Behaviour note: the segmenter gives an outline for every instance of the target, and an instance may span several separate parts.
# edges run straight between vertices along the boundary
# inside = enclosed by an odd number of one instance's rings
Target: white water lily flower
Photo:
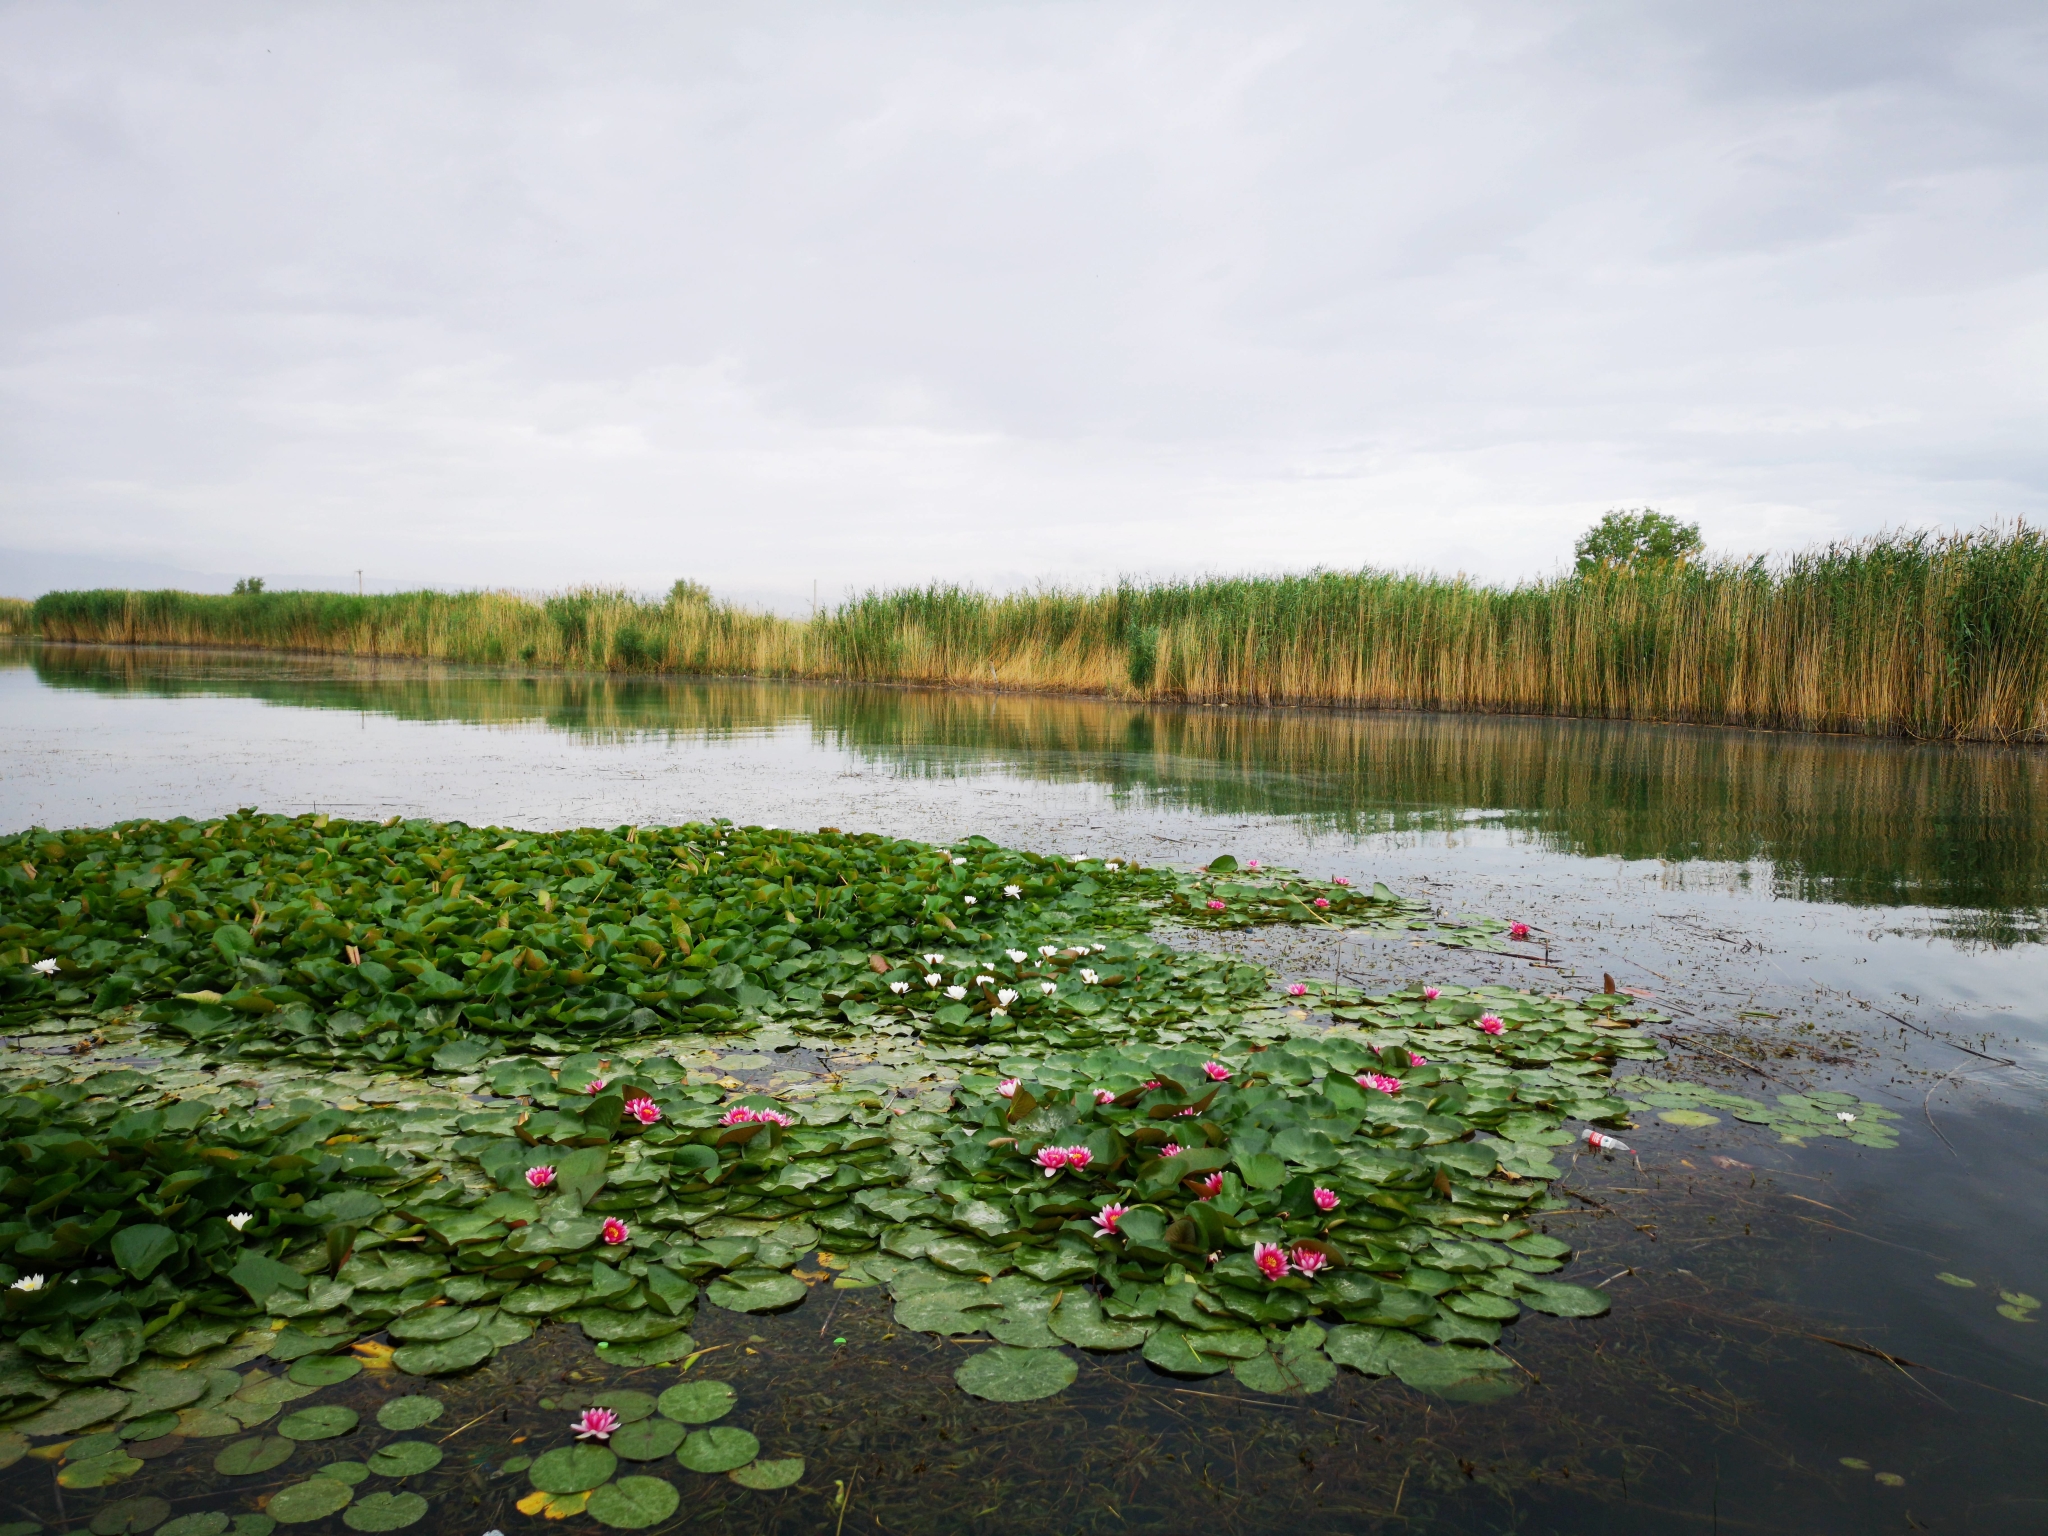
[[[1113,861],[1106,863],[1104,867],[1107,871],[1114,872],[1120,869],[1119,863]]]
[[[38,974],[49,975],[55,974],[58,968],[58,961],[54,958],[46,958],[31,964],[30,969]]]
[[[956,985],[946,988],[946,996],[955,1001],[965,1000],[968,991],[962,986]]]
[[[937,987],[943,979],[940,973],[935,972],[927,974],[924,978],[926,985],[930,987]]]
[[[1019,885],[1011,884],[1003,887],[1003,893],[1007,898],[1015,899],[1021,897],[1021,888]]]
[[[964,867],[968,861],[964,858],[958,857],[954,857],[951,862],[954,867]]]
[[[11,1284],[10,1289],[25,1292],[34,1292],[42,1290],[46,1283],[46,1277],[39,1273],[21,1277]]]
[[[992,985],[996,979],[991,975],[983,974],[979,974],[975,976],[974,980],[977,985]]]
[[[1100,943],[1096,943],[1091,946],[1093,952],[1098,953],[1105,952],[1106,946]]]
[[[910,988],[910,983],[906,981],[889,982],[889,988],[894,994],[901,995],[907,993]]]
[[[1005,1009],[999,1007],[990,1009],[990,1018],[1004,1018],[1008,1016]]]
[[[1019,997],[1019,993],[1015,990],[1006,988],[999,991],[997,995],[998,1002],[1005,1008]]]
[[[1080,974],[1084,982],[1090,985],[1096,984],[1098,980],[1098,974],[1090,968],[1081,968]]]
[[[1058,953],[1057,947],[1052,945],[1040,945],[1038,951],[1041,956],[1045,958],[1050,958],[1054,956]]]
[[[1057,987],[1056,983],[1049,981],[1039,983],[1040,985],[1042,994],[1050,996],[1057,991]]]
[[[1845,1111],[1837,1111],[1837,1120],[1847,1125],[1853,1123],[1857,1118],[1855,1114]]]
[[[972,895],[965,895],[962,899],[964,904],[968,906],[972,906],[977,904],[977,898]]]
[[[1023,963],[1028,957],[1027,952],[1020,950],[1013,949],[1004,951],[1011,961],[1017,963]]]
[[[242,1231],[252,1222],[256,1219],[253,1213],[245,1212],[237,1212],[229,1215],[226,1219],[229,1225],[238,1232]]]
[[[944,963],[945,957],[938,953],[926,953],[921,958],[929,965],[939,965]]]

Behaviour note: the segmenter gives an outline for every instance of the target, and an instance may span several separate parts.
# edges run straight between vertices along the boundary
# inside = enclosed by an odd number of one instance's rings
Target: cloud
[[[1384,564],[1513,578],[1554,568],[1600,509],[1649,502],[1702,520],[1712,544],[1752,550],[1866,531],[2039,513],[2048,303],[2048,23],[2030,6],[1213,6],[271,7],[197,4],[135,8],[19,4],[0,11],[0,434],[0,544],[225,570],[372,571],[388,579],[546,586],[587,579],[660,587],[682,572],[785,607],[867,583],[1097,581],[1119,573]]]

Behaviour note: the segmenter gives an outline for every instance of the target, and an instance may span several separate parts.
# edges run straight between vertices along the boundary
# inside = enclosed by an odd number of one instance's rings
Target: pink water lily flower
[[[997,1091],[1000,1096],[1007,1098],[1013,1098],[1020,1087],[1020,1080],[1016,1078],[1007,1078],[998,1084]]]
[[[1213,912],[1221,912],[1226,910],[1226,903],[1219,899],[1212,899],[1207,902],[1207,909]]]
[[[1305,1277],[1311,1277],[1329,1262],[1328,1257],[1320,1251],[1304,1247],[1295,1247],[1289,1256],[1294,1269]]]
[[[1440,989],[1433,986],[1423,988],[1422,996],[1426,1000],[1433,1001],[1439,998],[1440,994]]]
[[[615,1217],[606,1218],[601,1229],[601,1237],[607,1245],[620,1245],[630,1240],[630,1230],[625,1222]]]
[[[1265,1278],[1271,1281],[1283,1278],[1289,1271],[1289,1261],[1287,1255],[1277,1244],[1261,1242],[1254,1245],[1253,1254],[1255,1264]]]
[[[1313,1190],[1312,1198],[1318,1209],[1324,1212],[1332,1211],[1338,1207],[1341,1201],[1335,1192],[1325,1187],[1317,1186]]]
[[[1504,1025],[1503,1020],[1497,1015],[1489,1013],[1482,1015],[1478,1022],[1478,1027],[1484,1032],[1492,1036],[1498,1036],[1503,1033]]]
[[[1156,1090],[1162,1086],[1161,1080],[1155,1079],[1147,1082],[1142,1086],[1145,1091]]]
[[[625,1100],[622,1113],[644,1125],[650,1125],[662,1120],[662,1110],[650,1099],[642,1095]]]
[[[1308,990],[1305,984],[1295,983],[1288,986],[1286,990],[1287,995],[1291,997],[1300,997],[1305,996]]]
[[[1319,909],[1327,909],[1331,904],[1327,898],[1318,896],[1313,900],[1313,906]]]
[[[1067,1148],[1058,1146],[1047,1146],[1039,1149],[1035,1156],[1036,1163],[1044,1170],[1046,1177],[1051,1178],[1067,1166],[1068,1160]]]
[[[1129,1210],[1125,1205],[1112,1203],[1101,1208],[1092,1219],[1104,1233],[1115,1232],[1119,1218]]]
[[[1178,1155],[1184,1150],[1178,1143],[1170,1141],[1162,1146],[1160,1153],[1161,1158],[1170,1158]]]
[[[1409,1051],[1409,1062],[1411,1067],[1421,1067],[1427,1065],[1427,1059],[1419,1054]]]
[[[606,1080],[600,1079],[593,1079],[586,1085],[585,1094],[593,1096],[600,1094],[607,1085]]]
[[[1095,1102],[1099,1105],[1105,1105],[1113,1103],[1117,1096],[1115,1092],[1106,1088],[1099,1088],[1094,1091]]]
[[[1092,1161],[1092,1151],[1084,1146],[1075,1145],[1065,1148],[1068,1167],[1078,1172],[1085,1169]]]
[[[1213,1081],[1228,1081],[1231,1076],[1231,1069],[1225,1064],[1213,1060],[1203,1063],[1203,1069],[1206,1075]]]
[[[546,1189],[554,1184],[557,1172],[553,1166],[543,1165],[531,1168],[526,1171],[525,1177],[530,1187],[536,1190]]]
[[[1529,925],[1524,922],[1516,921],[1509,925],[1509,936],[1511,940],[1520,941],[1528,939],[1530,935]]]
[[[764,1123],[787,1127],[793,1123],[791,1117],[779,1111],[767,1109],[757,1110],[742,1104],[735,1104],[727,1110],[720,1123],[724,1126],[732,1126],[759,1123]]]
[[[1221,1192],[1224,1175],[1220,1172],[1213,1172],[1196,1182],[1196,1187],[1201,1190],[1200,1200],[1207,1201]]]
[[[1337,876],[1333,878],[1332,883],[1340,887],[1346,887],[1350,886],[1351,882],[1347,877]]]
[[[620,1426],[620,1417],[614,1410],[602,1407],[586,1408],[571,1424],[579,1440],[594,1440],[606,1441]]]
[[[1248,861],[1247,868],[1250,871],[1256,871],[1260,869],[1261,865],[1259,859],[1252,859]]]
[[[1386,1074],[1377,1072],[1367,1072],[1359,1075],[1356,1080],[1361,1087],[1369,1087],[1390,1095],[1400,1092],[1402,1085],[1400,1080]]]

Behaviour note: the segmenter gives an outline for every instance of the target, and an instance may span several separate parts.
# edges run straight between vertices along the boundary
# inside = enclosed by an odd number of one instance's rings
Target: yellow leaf
[[[552,1496],[544,1492],[536,1491],[517,1501],[515,1507],[522,1513],[530,1516],[539,1515],[546,1507]]]
[[[542,1513],[545,1519],[558,1520],[583,1513],[590,1497],[590,1490],[578,1493],[554,1495],[550,1497]]]
[[[364,1340],[351,1345],[352,1352],[360,1358],[366,1368],[377,1370],[392,1369],[392,1357],[395,1352],[393,1346],[371,1340]]]

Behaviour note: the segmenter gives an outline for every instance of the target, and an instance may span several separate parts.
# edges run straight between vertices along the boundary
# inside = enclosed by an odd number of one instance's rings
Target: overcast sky
[[[87,3],[0,4],[0,508],[0,592],[93,561],[402,583],[664,587],[678,574],[785,609],[868,584],[1098,582],[1121,575],[1371,565],[1518,578],[1555,571],[1604,508],[1649,504],[1699,520],[1712,548],[1779,551],[1895,525],[1963,526],[2042,513],[2048,490],[2048,16],[2041,0],[1544,4],[779,4]]]

